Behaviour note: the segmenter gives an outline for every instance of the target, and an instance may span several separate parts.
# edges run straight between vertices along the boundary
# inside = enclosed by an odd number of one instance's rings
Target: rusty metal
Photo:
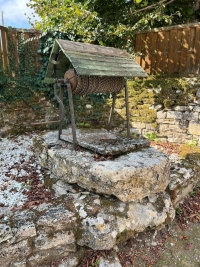
[[[126,108],[126,113],[127,123],[126,121],[127,125],[127,137],[130,138],[130,118],[129,109],[128,94],[128,89],[126,81],[125,83],[125,94]]]
[[[106,76],[102,77],[96,76],[76,75],[77,79],[77,86],[73,92],[75,94],[79,94],[84,95],[94,93],[118,93],[124,86],[124,78],[122,77],[112,77]]]
[[[116,99],[116,93],[113,93],[112,96],[112,100],[113,98],[112,102],[112,106],[111,106],[109,118],[108,123],[108,132],[111,128],[112,120],[113,118],[114,110]]]
[[[73,140],[73,146],[75,150],[78,144],[76,134],[76,125],[75,123],[74,108],[72,94],[71,86],[68,80],[66,80],[65,85],[66,83],[68,93],[69,107],[70,105],[71,121],[72,130]]]
[[[124,78],[122,77],[114,77],[106,76],[102,77],[96,76],[82,75],[78,75],[74,69],[69,69],[69,70],[65,72],[64,79],[68,79],[70,83],[73,94],[88,95],[86,94],[97,93],[118,93],[124,86]]]
[[[59,123],[58,138],[60,141],[60,137],[62,133],[62,128],[63,122],[64,110],[63,110],[61,105],[63,104],[63,97],[64,99],[63,94],[63,86],[65,85],[61,84],[60,87],[60,95],[59,97],[61,101],[59,104],[59,118],[60,122]]]

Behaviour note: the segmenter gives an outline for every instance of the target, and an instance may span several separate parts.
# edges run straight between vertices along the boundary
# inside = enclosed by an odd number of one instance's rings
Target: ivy
[[[68,33],[53,32],[49,32],[42,36],[38,39],[25,40],[25,36],[24,32],[18,33],[18,45],[17,49],[18,59],[16,59],[16,48],[15,44],[11,35],[8,30],[7,34],[8,42],[8,53],[9,65],[4,71],[3,66],[3,62],[0,62],[0,100],[6,102],[13,101],[17,99],[22,99],[28,103],[31,97],[38,92],[43,92],[48,95],[52,97],[53,90],[52,89],[52,85],[46,84],[44,82],[47,67],[54,40],[56,38],[69,40]]]

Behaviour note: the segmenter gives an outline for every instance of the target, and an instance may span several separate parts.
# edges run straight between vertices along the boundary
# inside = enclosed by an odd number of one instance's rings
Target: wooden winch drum
[[[64,79],[66,79],[69,81],[73,93],[76,94],[84,95],[94,93],[117,93],[124,87],[125,83],[124,77],[101,76],[97,76],[79,75],[76,73],[74,69],[70,69],[66,71],[64,75]]]

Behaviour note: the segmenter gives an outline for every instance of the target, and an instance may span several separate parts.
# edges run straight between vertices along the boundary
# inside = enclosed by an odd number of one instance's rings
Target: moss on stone
[[[182,159],[186,158],[190,159],[189,158],[195,157],[191,155],[195,155],[196,158],[199,154],[200,156],[199,152],[200,154],[200,147],[190,145],[186,144],[182,144],[179,149],[179,154]],[[200,161],[200,158],[199,159]]]
[[[116,239],[118,243],[124,242],[131,238],[135,236],[136,234],[134,231],[130,230],[124,230],[124,231],[118,234]]]

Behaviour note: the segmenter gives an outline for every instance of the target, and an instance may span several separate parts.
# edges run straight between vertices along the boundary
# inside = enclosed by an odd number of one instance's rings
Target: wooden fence
[[[24,41],[31,38],[35,38],[34,42],[39,42],[38,38],[37,37],[41,35],[41,31],[31,30],[33,29],[28,30],[24,29],[18,29],[10,27],[8,28],[1,26],[0,27],[0,63],[3,67],[5,69],[9,64],[9,59],[8,55],[11,51],[9,51],[9,43],[7,42],[12,42],[12,49],[12,53],[14,53],[15,64],[18,65],[19,62],[18,49],[19,46],[23,35],[23,41]]]
[[[199,75],[200,73],[200,23],[193,23],[195,24],[190,24],[160,28],[149,31],[136,32],[135,51],[143,54],[143,56],[136,56],[136,62],[140,64],[144,68],[146,72],[150,74],[161,73],[179,73]]]
[[[178,73],[200,75],[200,23],[191,24],[160,28],[149,31],[145,31],[137,32],[134,46],[136,52],[142,53],[143,56],[136,56],[136,62],[140,64],[148,74],[163,73]],[[18,66],[19,59],[18,54],[18,48],[22,31],[24,40],[34,37],[37,37],[41,35],[41,31],[19,29],[11,28],[12,27],[6,28],[0,25],[0,63],[5,69],[9,65],[8,52],[8,34],[14,46],[15,56],[15,62]]]

